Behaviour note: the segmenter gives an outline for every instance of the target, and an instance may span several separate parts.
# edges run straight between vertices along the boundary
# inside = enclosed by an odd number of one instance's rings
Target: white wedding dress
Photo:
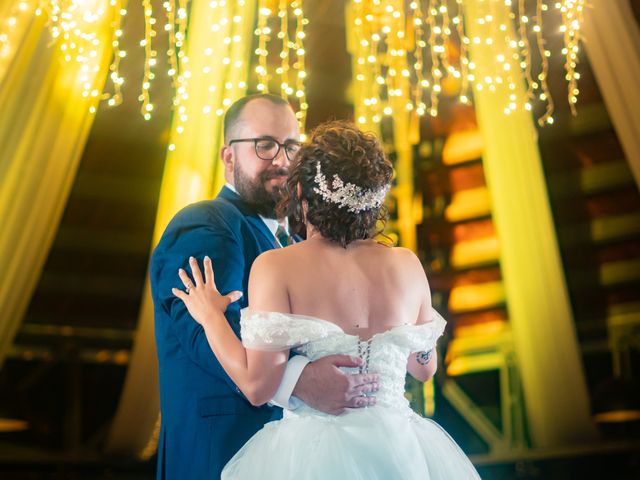
[[[241,320],[242,343],[248,348],[273,351],[291,349],[313,360],[332,354],[347,354],[362,357],[369,372],[381,375],[376,406],[350,411],[339,416],[328,415],[304,405],[294,411],[285,411],[283,420],[268,423],[246,443],[224,468],[221,479],[288,479],[359,480],[434,479],[461,480],[479,477],[471,463],[459,447],[438,424],[413,412],[404,394],[407,359],[410,353],[431,350],[442,333],[446,322],[434,309],[434,322],[421,325],[403,325],[375,335],[368,341],[362,341],[356,336],[348,334],[331,322],[309,316],[255,311],[243,309]]]

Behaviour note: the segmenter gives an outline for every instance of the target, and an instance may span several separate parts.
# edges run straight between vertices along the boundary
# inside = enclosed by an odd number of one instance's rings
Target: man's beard
[[[244,171],[240,168],[237,162],[234,171],[234,184],[236,190],[244,202],[252,208],[256,213],[267,218],[276,218],[276,206],[282,197],[284,189],[284,186],[273,185],[272,192],[268,192],[265,187],[265,183],[272,178],[280,176],[288,176],[288,169],[281,168],[261,171],[256,178],[252,179],[247,176]]]

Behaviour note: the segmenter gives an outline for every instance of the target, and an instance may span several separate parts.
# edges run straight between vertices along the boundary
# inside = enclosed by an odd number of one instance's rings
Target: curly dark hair
[[[291,217],[298,221],[302,221],[302,202],[306,201],[308,205],[306,220],[317,229],[324,237],[340,244],[344,247],[356,240],[371,238],[382,232],[389,213],[384,205],[354,212],[345,207],[326,200],[313,189],[319,187],[315,180],[318,162],[331,190],[332,178],[337,174],[344,183],[351,183],[367,191],[376,191],[390,186],[393,175],[393,166],[386,157],[376,136],[371,133],[364,133],[353,124],[346,121],[330,121],[320,125],[312,132],[308,141],[302,146],[290,171],[283,198],[278,207],[280,215]],[[301,187],[301,197],[298,197],[298,183]]]

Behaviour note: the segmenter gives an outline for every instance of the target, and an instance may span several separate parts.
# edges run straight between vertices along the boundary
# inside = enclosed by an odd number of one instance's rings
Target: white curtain
[[[529,430],[534,447],[554,447],[588,442],[595,438],[595,428],[590,417],[588,392],[549,204],[537,141],[537,135],[531,114],[524,109],[516,110],[507,117],[503,111],[510,101],[510,93],[515,93],[519,104],[525,100],[524,79],[517,64],[512,61],[512,70],[516,91],[510,92],[506,84],[496,85],[496,92],[474,90],[477,118],[484,138],[485,150],[483,157],[484,170],[492,201],[493,215],[500,244],[500,263],[511,325],[523,386]],[[488,26],[474,21],[491,13],[495,23],[509,25],[509,8],[501,1],[464,0],[468,37],[488,38]],[[494,75],[496,54],[503,53],[506,59],[511,57],[506,48],[501,52],[499,45],[471,42],[470,49],[472,60],[477,64],[479,78]]]
[[[244,95],[248,79],[256,1],[216,2],[217,7],[207,0],[192,0],[186,51],[192,75],[187,84],[188,99],[181,103],[188,120],[180,120],[180,110],[174,116],[170,141],[174,148],[168,152],[161,190],[152,248],[156,245],[166,226],[176,212],[190,203],[213,197],[224,183],[223,170],[219,156],[222,140],[222,112],[230,102]],[[158,370],[154,336],[153,304],[147,280],[138,323],[138,328],[125,385],[107,443],[107,451],[148,457],[154,453],[157,445],[159,402]],[[224,38],[239,37],[239,41],[225,43]],[[241,21],[224,21],[235,17],[240,17]]]
[[[105,81],[112,52],[110,27],[115,11],[108,6],[108,0],[95,0],[90,7],[96,11],[101,7],[105,12],[97,21],[80,23],[84,33],[93,33],[100,43],[95,56],[83,63],[65,60],[59,47],[61,40],[53,42],[46,26],[46,15],[16,15],[16,8],[1,9],[0,23],[4,25],[8,15],[15,15],[16,26],[8,32],[3,43],[5,55],[0,58],[0,237],[0,367],[4,360],[28,306],[59,224],[94,117],[94,112]],[[94,93],[83,96],[85,90]]]
[[[590,0],[585,15],[583,30],[584,42],[591,66],[598,83],[608,111],[637,184],[640,188],[640,88],[640,29],[629,2],[625,0]]]

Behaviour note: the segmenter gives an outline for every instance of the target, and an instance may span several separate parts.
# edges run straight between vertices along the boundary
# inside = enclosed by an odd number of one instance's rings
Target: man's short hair
[[[235,101],[227,110],[224,117],[224,140],[226,144],[230,140],[228,137],[231,131],[237,122],[245,106],[250,102],[254,100],[263,99],[269,101],[275,105],[290,106],[290,104],[283,98],[274,94],[264,93],[259,93],[245,96]]]

